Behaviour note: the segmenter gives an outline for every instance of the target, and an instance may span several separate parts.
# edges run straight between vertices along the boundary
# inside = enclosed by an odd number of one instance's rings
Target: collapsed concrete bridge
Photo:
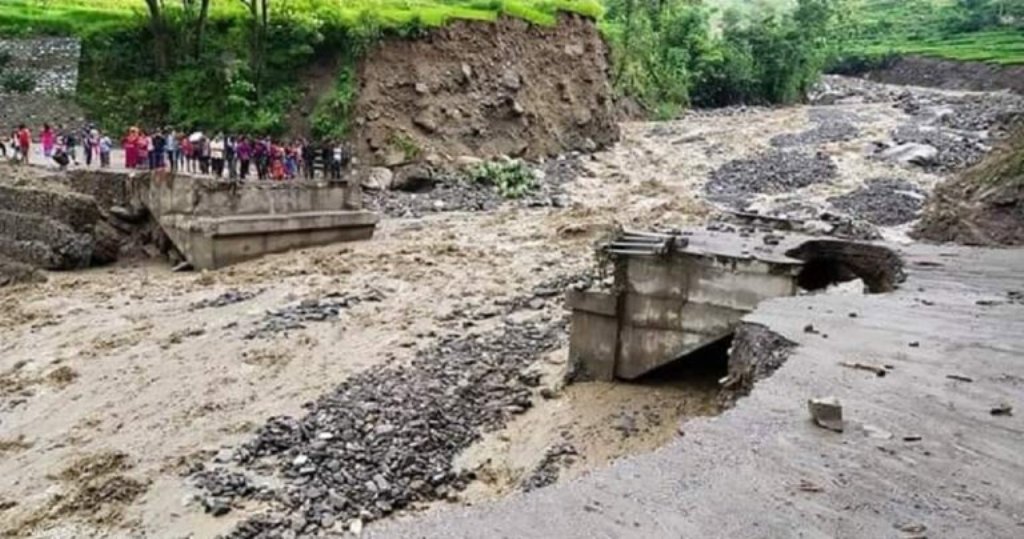
[[[624,232],[601,249],[610,257],[615,282],[609,290],[571,290],[566,298],[573,315],[569,352],[581,378],[603,380],[622,379],[631,380],[731,336],[740,320],[765,299],[795,295],[802,290],[820,290],[832,284],[861,279],[868,292],[889,292],[902,278],[902,261],[892,250],[878,245],[771,231],[754,234],[754,229],[716,228],[669,234]]]

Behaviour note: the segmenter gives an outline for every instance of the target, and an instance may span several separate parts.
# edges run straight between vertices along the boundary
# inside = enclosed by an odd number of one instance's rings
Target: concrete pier
[[[196,269],[214,269],[271,253],[344,241],[369,239],[378,221],[377,214],[362,209],[361,193],[358,186],[344,182],[307,181],[233,183],[204,178],[166,176],[151,178],[142,199],[173,243]]]
[[[605,248],[613,256],[614,284],[609,291],[570,291],[566,300],[573,313],[569,352],[583,379],[633,379],[731,335],[740,320],[765,299],[795,295],[802,288],[822,288],[830,284],[861,278],[870,291],[885,291],[900,277],[899,258],[888,249],[868,244],[816,238],[794,234],[745,233],[693,230],[677,235],[624,235]]]

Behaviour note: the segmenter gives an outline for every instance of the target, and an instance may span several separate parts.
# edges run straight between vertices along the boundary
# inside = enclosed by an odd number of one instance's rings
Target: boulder
[[[390,169],[383,167],[372,167],[368,172],[366,176],[361,183],[362,187],[369,190],[387,190],[391,188],[394,176]]]
[[[391,189],[410,192],[419,192],[428,190],[433,187],[434,181],[433,174],[430,168],[426,166],[418,164],[413,164],[393,170],[393,179],[391,183]]]
[[[880,157],[883,159],[899,163],[926,166],[936,164],[938,159],[939,151],[936,147],[927,144],[913,143],[905,143],[890,148],[881,152]]]

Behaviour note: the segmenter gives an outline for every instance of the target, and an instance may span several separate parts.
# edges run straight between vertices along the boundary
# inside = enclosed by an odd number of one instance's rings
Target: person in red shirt
[[[31,141],[31,132],[24,124],[20,124],[16,134],[17,142],[16,140],[20,153],[20,158],[23,163],[27,164],[29,161]]]

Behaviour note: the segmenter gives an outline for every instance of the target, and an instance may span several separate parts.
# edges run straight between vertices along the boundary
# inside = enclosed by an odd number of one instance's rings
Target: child
[[[100,164],[101,168],[108,168],[110,164],[110,156],[113,144],[110,138],[104,133],[98,140],[98,147],[100,159]]]

